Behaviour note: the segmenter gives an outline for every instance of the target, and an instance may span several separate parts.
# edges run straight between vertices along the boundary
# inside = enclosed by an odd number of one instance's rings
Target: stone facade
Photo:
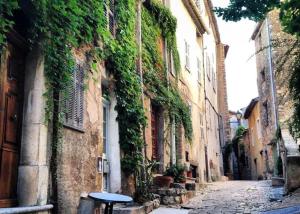
[[[293,107],[288,89],[288,85],[290,74],[288,71],[292,62],[292,57],[286,54],[286,52],[294,41],[294,39],[291,35],[284,33],[281,27],[279,19],[279,11],[275,10],[270,12],[265,20],[258,24],[251,38],[256,41],[255,42],[257,53],[256,59],[257,63],[258,83],[258,89],[261,103],[260,106],[261,110],[260,111],[262,123],[262,128],[264,131],[263,137],[264,149],[268,156],[269,173],[278,174],[276,163],[280,154],[283,162],[283,171],[284,173],[287,166],[287,157],[292,156],[299,155],[298,147],[294,140],[289,133],[288,121],[292,115]],[[282,140],[276,140],[276,132],[280,126]],[[287,174],[284,178],[288,179]]]

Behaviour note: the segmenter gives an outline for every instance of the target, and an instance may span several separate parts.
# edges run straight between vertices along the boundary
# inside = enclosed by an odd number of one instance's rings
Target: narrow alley
[[[208,184],[206,188],[204,188],[197,192],[197,195],[181,208],[177,207],[170,208],[164,207],[155,210],[152,214],[205,214],[234,213],[249,213],[253,214],[258,213],[274,214],[285,213],[300,213],[300,208],[296,206],[299,205],[300,193],[296,192],[289,196],[282,197],[282,188],[272,188],[269,181],[263,180],[265,181],[238,181],[216,182]],[[281,209],[287,207],[290,208],[283,210]]]

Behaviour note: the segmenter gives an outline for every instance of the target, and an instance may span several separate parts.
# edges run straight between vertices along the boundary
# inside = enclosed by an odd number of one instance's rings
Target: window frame
[[[190,74],[190,46],[187,41],[186,39],[185,41],[185,68]]]

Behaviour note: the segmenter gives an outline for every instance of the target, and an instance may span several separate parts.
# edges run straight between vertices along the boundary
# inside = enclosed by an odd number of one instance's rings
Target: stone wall
[[[58,194],[59,212],[65,214],[72,213],[76,213],[76,210],[79,203],[80,196],[82,193],[94,191],[101,191],[102,186],[101,175],[97,171],[97,157],[102,155],[102,106],[101,81],[100,76],[101,72],[93,72],[88,70],[85,70],[87,76],[89,77],[87,81],[87,88],[85,92],[84,115],[84,131],[79,131],[68,128],[64,128],[63,141],[59,148],[58,171]],[[78,60],[84,60],[83,54],[79,52],[75,54]],[[99,71],[103,70],[100,65],[98,65]]]
[[[287,156],[287,160],[286,177],[286,188],[289,192],[294,190],[300,187],[300,169],[299,171],[300,165],[300,156]]]

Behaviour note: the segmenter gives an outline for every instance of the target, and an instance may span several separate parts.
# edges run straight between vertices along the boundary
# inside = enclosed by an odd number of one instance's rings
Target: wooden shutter
[[[64,125],[72,128],[82,130],[83,128],[84,105],[84,70],[82,66],[80,65],[76,65],[75,69],[74,67],[73,79],[72,83],[69,85],[66,97],[64,103],[64,109],[65,114],[64,121]]]
[[[114,14],[115,10],[115,4],[114,0],[106,0],[106,13],[105,13],[107,20],[107,26],[109,30],[113,37],[114,35],[115,37],[116,32],[115,25],[115,18]]]

